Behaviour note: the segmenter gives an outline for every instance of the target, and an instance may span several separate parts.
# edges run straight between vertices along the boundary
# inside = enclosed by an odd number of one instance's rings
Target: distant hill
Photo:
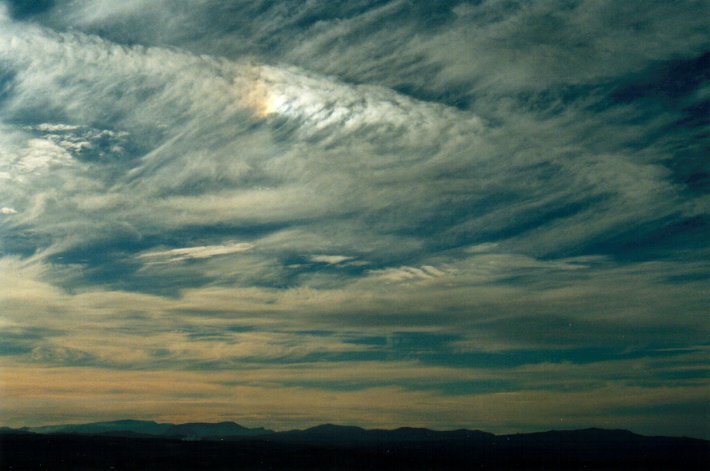
[[[52,425],[48,426],[32,427],[27,429],[33,432],[42,434],[55,433],[97,434],[101,433],[122,431],[131,432],[149,435],[160,435],[170,428],[172,424],[163,424],[150,421],[128,420],[119,420],[116,421],[76,424]]]
[[[456,441],[461,440],[473,441],[490,440],[496,436],[486,432],[466,430],[446,431],[436,431],[424,428],[411,428],[405,427],[391,430],[377,429],[364,429],[359,427],[324,424],[304,430],[297,430],[275,433],[267,437],[271,440],[282,442],[332,444],[341,444],[345,443],[353,445],[358,444],[422,442]]]
[[[327,424],[308,429],[285,432],[271,432],[265,429],[248,429],[232,422],[213,424],[160,424],[138,421],[121,421],[67,426],[63,431],[51,426],[38,428],[52,433],[31,433],[0,428],[0,470],[31,469],[152,469],[156,470],[219,469],[327,469],[334,470],[395,469],[420,470],[439,469],[528,470],[559,469],[616,470],[710,470],[710,441],[689,438],[641,436],[625,430],[594,429],[502,435],[470,430],[436,431],[419,428],[401,428],[393,430],[368,430],[356,427]],[[129,427],[144,430],[163,431],[158,435],[147,435],[142,432],[118,429]]]
[[[180,437],[188,439],[218,438],[239,437],[249,437],[270,434],[274,431],[263,428],[246,428],[234,422],[221,422],[219,423],[190,423],[173,425],[163,433],[164,436],[175,437]]]
[[[28,430],[24,429],[15,429],[8,427],[0,427],[0,434],[31,434],[33,433]]]
[[[252,436],[274,433],[264,428],[247,428],[233,422],[209,423],[191,423],[181,424],[159,423],[151,421],[129,420],[118,420],[118,421],[33,427],[24,429],[38,434],[77,434],[86,435],[139,436],[165,437],[191,439],[200,439],[212,437],[217,438]]]

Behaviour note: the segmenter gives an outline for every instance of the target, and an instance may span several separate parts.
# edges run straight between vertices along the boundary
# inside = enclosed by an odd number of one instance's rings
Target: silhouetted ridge
[[[498,436],[480,431],[460,430],[442,432],[418,428],[401,428],[393,430],[366,430],[362,428],[328,424],[308,429],[249,436],[206,437],[161,435],[147,436],[134,432],[104,431],[94,435],[70,432],[41,434],[0,429],[0,469],[121,470],[137,469],[168,470],[217,469],[343,469],[352,470],[375,469],[405,470],[457,469],[512,470],[574,469],[605,470],[710,470],[710,442],[698,439],[642,436],[623,430],[594,429],[506,435]],[[194,424],[168,425],[175,433],[210,434],[221,429],[225,434],[264,429],[247,429],[231,422],[215,424]],[[114,427],[147,426],[143,423],[122,422]],[[86,423],[80,429],[87,430]]]
[[[0,434],[32,434],[32,432],[25,428],[20,429],[16,429],[8,427],[0,427]]]
[[[38,433],[65,433],[88,434],[98,434],[108,432],[130,432],[149,435],[161,435],[173,425],[171,424],[165,424],[152,421],[130,420],[118,420],[114,421],[79,424],[70,424],[35,427],[30,428],[31,431]]]
[[[138,435],[158,437],[162,436],[178,438],[195,439],[227,437],[254,436],[272,433],[271,430],[261,428],[249,429],[233,422],[207,423],[191,423],[181,424],[159,423],[151,421],[129,420],[120,420],[116,421],[81,424],[71,424],[37,427],[29,428],[30,431],[38,433],[67,433],[87,435],[110,434],[114,436],[129,436]]]
[[[314,447],[340,451],[345,454],[375,456],[376,468],[429,469],[461,469],[475,466],[485,469],[583,469],[703,469],[710,464],[710,449],[707,441],[691,439],[641,436],[626,430],[591,429],[517,434],[499,436],[477,430],[434,431],[429,429],[405,427],[392,430],[366,430],[359,427],[350,427],[327,424],[301,431],[297,430],[269,435],[264,438],[275,444],[287,444],[298,447]]]
[[[294,430],[286,432],[277,432],[268,436],[269,440],[281,442],[325,444],[343,446],[355,446],[398,443],[409,443],[455,441],[475,441],[490,440],[496,436],[486,432],[466,430],[446,431],[438,431],[422,428],[403,427],[391,430],[381,429],[364,429],[360,427],[325,424],[303,430]]]
[[[330,424],[323,424],[302,431],[298,430],[296,432],[313,436],[354,435],[359,435],[363,434],[367,431],[361,427],[353,426],[346,426]]]
[[[162,434],[171,437],[179,437],[191,439],[198,439],[212,437],[231,437],[254,436],[268,434],[273,432],[267,429],[261,428],[250,429],[242,426],[234,422],[222,422],[218,423],[190,423],[173,425]]]

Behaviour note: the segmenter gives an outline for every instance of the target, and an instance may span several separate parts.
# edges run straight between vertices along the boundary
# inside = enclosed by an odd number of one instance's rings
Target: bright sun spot
[[[255,118],[259,119],[263,119],[276,112],[275,102],[274,97],[269,88],[263,81],[257,79],[252,83],[244,97],[245,104],[251,109]]]
[[[246,108],[251,111],[252,115],[255,119],[264,119],[278,112],[278,95],[274,92],[272,83],[264,74],[266,72],[263,67],[251,66],[245,70],[245,74],[235,79],[235,90],[238,97],[237,100],[238,106]]]

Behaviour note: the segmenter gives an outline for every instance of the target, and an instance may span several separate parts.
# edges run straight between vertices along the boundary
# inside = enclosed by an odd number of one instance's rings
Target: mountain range
[[[189,439],[248,437],[275,433],[271,430],[260,428],[247,428],[233,422],[205,423],[188,423],[180,424],[160,423],[152,421],[132,420],[113,421],[78,424],[69,424],[22,428],[21,430],[42,434],[71,434],[94,435],[131,436],[144,436]]]
[[[47,466],[54,469],[235,469],[356,469],[527,469],[710,469],[710,441],[684,437],[649,437],[622,430],[588,429],[497,435],[477,430],[438,431],[422,428],[372,429],[326,424],[306,429],[277,432],[263,428],[247,428],[233,422],[173,424],[134,420],[117,421],[14,429],[0,427],[0,469],[36,469]]]

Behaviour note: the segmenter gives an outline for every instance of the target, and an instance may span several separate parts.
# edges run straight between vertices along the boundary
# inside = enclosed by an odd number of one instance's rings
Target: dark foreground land
[[[348,440],[348,434],[336,428],[311,433],[307,431],[268,434],[261,437],[217,438],[195,441],[173,438],[159,438],[128,433],[107,435],[45,434],[11,431],[0,434],[0,468],[4,470],[40,469],[59,470],[107,470],[142,469],[159,470],[194,469],[198,470],[257,469],[403,469],[509,469],[660,470],[710,469],[710,442],[696,439],[640,436],[626,431],[588,430],[497,436],[481,432],[459,431],[455,432],[407,431],[399,433],[385,432],[355,434]]]

